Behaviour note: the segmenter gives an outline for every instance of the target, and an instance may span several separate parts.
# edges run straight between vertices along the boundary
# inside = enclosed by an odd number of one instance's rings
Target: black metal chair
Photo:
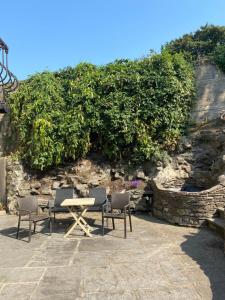
[[[49,231],[51,236],[52,231],[52,227],[50,214],[46,215],[39,215],[38,212],[38,204],[37,197],[35,196],[28,196],[24,198],[19,198],[17,199],[18,205],[18,222],[17,233],[16,238],[18,239],[19,238],[19,234],[20,226],[21,221],[25,221],[29,222],[29,242],[31,241],[31,237],[32,223],[34,224],[34,232],[35,234],[36,227],[36,223],[40,221],[49,220]]]
[[[60,189],[56,189],[56,193],[55,198],[51,206],[52,206],[50,210],[53,212],[54,216],[54,222],[56,221],[56,217],[55,219],[56,213],[59,213],[68,212],[68,210],[66,207],[62,207],[61,204],[65,199],[71,199],[75,197],[74,190],[73,188],[62,188]]]
[[[102,235],[104,235],[104,220],[106,217],[107,221],[110,217],[112,219],[113,229],[115,229],[115,223],[114,219],[124,219],[124,238],[128,237],[127,236],[127,232],[126,219],[127,215],[129,216],[130,230],[132,232],[131,212],[130,209],[130,194],[128,193],[113,193],[111,199],[111,206],[110,211],[106,211],[107,206],[104,203],[102,210]]]
[[[94,198],[95,198],[95,201],[93,207],[94,209],[99,208],[97,209],[102,210],[102,205],[107,204],[108,202],[107,194],[106,193],[106,189],[103,187],[94,187],[96,188],[91,188],[89,191],[89,197]]]
[[[94,187],[89,189],[89,197],[91,198],[95,198],[95,201],[93,206],[89,208],[89,211],[102,211],[102,208],[105,203],[108,208],[108,199],[106,191],[106,188],[102,187]],[[107,227],[108,225],[108,219],[107,221]]]

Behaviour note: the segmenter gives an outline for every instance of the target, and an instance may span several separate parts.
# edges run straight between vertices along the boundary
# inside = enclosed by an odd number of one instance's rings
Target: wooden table
[[[96,198],[75,198],[71,199],[65,199],[61,204],[61,206],[66,207],[67,207],[72,216],[75,221],[67,230],[67,231],[64,237],[66,237],[74,230],[76,226],[79,226],[84,232],[87,236],[92,237],[91,233],[90,233],[92,229],[85,220],[84,216],[87,210],[90,206],[94,205],[95,199]],[[81,208],[80,209],[80,210],[77,209]]]

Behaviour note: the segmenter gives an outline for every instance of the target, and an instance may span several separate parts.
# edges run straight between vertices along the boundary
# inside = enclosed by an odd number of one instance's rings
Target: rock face
[[[162,218],[172,223],[182,225],[199,226],[204,225],[207,218],[211,218],[216,214],[218,207],[225,207],[225,141],[224,124],[222,120],[218,119],[211,122],[193,132],[189,136],[189,143],[192,147],[188,149],[182,144],[183,142],[181,139],[180,153],[172,159],[172,163],[158,173],[158,175],[154,178],[152,186],[154,191],[154,197],[153,212],[155,216]]]
[[[0,157],[0,202],[1,206],[5,207],[6,203],[6,159],[4,157]]]
[[[173,224],[183,225],[190,226],[197,226],[206,225],[206,219],[211,218],[215,215],[218,208],[225,206],[225,187],[223,184],[219,184],[211,188],[204,191],[198,192],[187,192],[165,188],[160,184],[156,181],[154,181],[153,189],[154,191],[154,197],[153,214],[158,217],[168,221]]]
[[[7,163],[7,200],[8,208],[11,213],[14,213],[16,209],[16,201],[17,197],[23,197],[27,195],[37,195],[38,201],[42,204],[47,203],[49,199],[53,199],[55,195],[55,189],[60,188],[73,187],[77,196],[83,197],[87,196],[90,188],[100,186],[105,187],[109,196],[112,192],[119,191],[128,191],[131,196],[131,205],[134,211],[135,210],[149,211],[152,194],[149,187],[150,177],[145,174],[144,170],[140,168],[129,171],[123,166],[111,166],[105,162],[104,163],[99,159],[82,159],[75,164],[70,164],[64,167],[55,169],[45,174],[33,175],[26,172],[20,162],[8,158]]]
[[[9,158],[7,161],[7,168],[6,166],[7,174],[6,184],[7,196],[7,207],[9,211],[10,212],[11,212],[15,211],[16,207],[16,203],[17,197],[24,195],[22,196],[29,195],[29,191],[26,187],[26,189],[21,189],[21,188],[27,177],[22,165],[17,161],[15,161]]]
[[[7,143],[7,138],[10,134],[9,135],[10,130],[9,123],[9,116],[6,114],[0,113],[0,157],[3,157],[6,151],[8,146]]]
[[[198,102],[196,101],[192,114],[193,119],[198,123],[204,122],[206,120],[211,120],[217,118],[221,111],[224,110],[225,104],[225,77],[224,73],[219,70],[215,65],[207,63],[201,63],[197,66],[196,71],[197,95]]]

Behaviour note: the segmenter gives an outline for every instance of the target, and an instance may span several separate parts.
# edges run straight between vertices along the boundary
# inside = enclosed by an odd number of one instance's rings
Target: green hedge
[[[215,49],[213,53],[213,59],[214,61],[220,69],[224,72],[225,72],[225,45],[218,45]]]
[[[83,62],[74,68],[67,68],[56,73],[44,72],[31,77],[21,85],[17,92],[11,95],[10,102],[12,123],[17,131],[19,142],[18,150],[21,156],[30,167],[42,170],[69,160],[74,160],[84,156],[91,151],[98,151],[112,160],[119,160],[123,159],[138,162],[148,159],[158,158],[174,148],[187,120],[194,92],[193,68],[185,59],[182,54],[171,54],[166,51],[140,60],[119,60],[105,66],[97,66]]]
[[[225,26],[216,26],[206,24],[208,25],[203,26],[199,29],[193,33],[183,35],[182,37],[174,40],[166,44],[163,48],[172,53],[178,53],[182,52],[189,61],[195,62],[199,58],[207,58],[218,65],[225,72]]]

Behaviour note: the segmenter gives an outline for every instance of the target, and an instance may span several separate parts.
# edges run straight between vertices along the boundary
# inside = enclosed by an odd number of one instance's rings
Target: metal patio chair
[[[95,198],[95,200],[94,205],[88,210],[91,211],[102,211],[104,203],[105,204],[106,204],[107,209],[109,203],[106,191],[106,188],[102,187],[94,187],[89,189],[89,197],[91,198]],[[108,219],[107,221],[107,227],[108,225]]]
[[[102,210],[102,206],[105,204],[108,204],[108,200],[106,192],[106,189],[103,187],[97,187],[89,189],[89,197],[91,198],[95,198],[95,201],[93,207],[94,209],[97,208],[100,210]]]
[[[110,211],[106,212],[106,205],[103,205],[102,212],[102,235],[104,235],[104,219],[112,219],[113,229],[115,229],[115,219],[123,219],[124,221],[124,238],[128,237],[127,236],[127,232],[126,217],[129,216],[130,230],[132,232],[131,212],[130,209],[130,194],[128,193],[119,193],[117,192],[112,194],[111,201],[111,206]]]
[[[71,199],[75,198],[74,189],[72,188],[62,188],[60,189],[56,189],[56,193],[55,198],[52,202],[51,206],[50,211],[53,212],[54,216],[54,222],[56,221],[56,217],[55,219],[56,213],[68,212],[68,210],[66,207],[62,207],[61,204],[65,199]]]
[[[21,221],[24,221],[29,222],[29,242],[31,241],[31,237],[32,223],[34,224],[34,232],[35,234],[36,227],[36,223],[40,221],[49,220],[49,231],[51,236],[52,231],[52,227],[50,214],[46,215],[39,215],[38,212],[38,204],[37,197],[35,196],[28,196],[24,198],[19,198],[17,199],[18,205],[18,222],[17,233],[16,237],[18,240],[19,236],[20,225]]]

